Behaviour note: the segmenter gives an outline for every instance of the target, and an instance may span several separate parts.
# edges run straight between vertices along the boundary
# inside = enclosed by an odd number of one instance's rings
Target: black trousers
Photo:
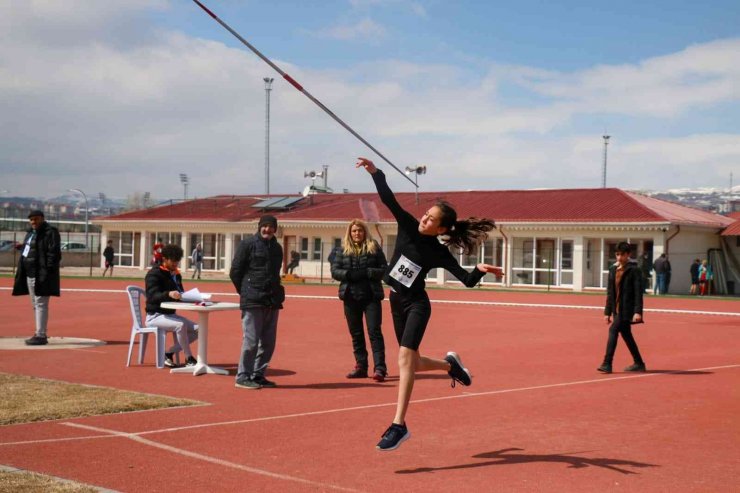
[[[639,349],[631,331],[631,325],[629,321],[621,320],[618,316],[613,318],[613,322],[609,328],[609,333],[604,360],[604,363],[612,363],[620,333],[630,352],[635,363],[644,363],[640,354]]]
[[[365,316],[374,362],[374,370],[387,371],[385,359],[385,349],[384,340],[381,328],[382,320],[381,300],[358,300],[344,300],[344,311],[352,341],[354,355],[357,366],[368,369],[368,354],[366,346],[363,323],[363,315]]]

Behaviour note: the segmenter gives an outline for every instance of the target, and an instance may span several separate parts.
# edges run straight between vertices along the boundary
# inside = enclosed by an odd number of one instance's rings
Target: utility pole
[[[266,76],[263,80],[265,84],[265,136],[265,193],[270,194],[270,117],[270,98],[271,86],[274,80],[274,79]]]
[[[602,178],[602,188],[606,188],[607,165],[607,149],[608,143],[610,136],[605,134],[603,135],[604,145],[603,157]]]

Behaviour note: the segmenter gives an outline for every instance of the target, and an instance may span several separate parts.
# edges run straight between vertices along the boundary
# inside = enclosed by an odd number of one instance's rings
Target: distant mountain
[[[724,214],[735,211],[740,210],[740,185],[730,188],[683,188],[671,189],[664,191],[642,190],[634,190],[637,192],[652,197],[710,211]]]

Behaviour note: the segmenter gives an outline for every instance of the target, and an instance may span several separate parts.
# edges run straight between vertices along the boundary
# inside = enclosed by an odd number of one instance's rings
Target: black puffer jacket
[[[282,304],[285,299],[285,288],[281,285],[280,272],[283,260],[283,253],[282,248],[274,237],[270,240],[265,240],[258,235],[254,235],[240,242],[230,270],[230,278],[240,296],[240,306],[242,310],[249,308],[262,306],[278,308],[282,308]]]
[[[624,268],[625,270],[621,277],[621,285],[619,291],[619,303],[617,307],[616,290],[616,272],[617,268],[616,264],[612,265],[609,270],[607,288],[607,295],[604,315],[618,317],[622,320],[631,322],[635,313],[643,314],[643,289],[642,274],[636,263],[632,262],[628,262]]]
[[[332,278],[340,282],[339,291],[339,298],[343,300],[347,297],[348,288],[351,298],[355,300],[365,300],[370,299],[381,300],[385,297],[381,281],[387,267],[387,262],[382,250],[376,242],[376,250],[375,254],[348,255],[340,248],[335,249],[335,256],[331,265]]]
[[[153,314],[157,313],[166,314],[175,314],[175,310],[171,309],[161,308],[160,305],[163,302],[173,302],[178,301],[169,296],[170,291],[175,291],[184,292],[181,275],[178,270],[174,277],[171,272],[159,265],[154,265],[149,271],[145,277],[146,299],[146,310],[147,314]]]
[[[59,231],[45,221],[39,226],[35,240],[35,267],[36,271],[35,296],[60,296],[60,275],[61,247]],[[29,295],[24,262],[24,257],[20,256],[13,287],[12,296]],[[33,230],[29,230],[21,247],[22,252]]]

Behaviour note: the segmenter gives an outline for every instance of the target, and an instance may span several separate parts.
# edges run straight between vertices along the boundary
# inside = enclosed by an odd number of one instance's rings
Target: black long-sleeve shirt
[[[475,268],[471,273],[461,267],[446,245],[442,244],[436,236],[423,235],[419,231],[419,221],[401,207],[387,184],[385,176],[381,170],[377,170],[372,177],[381,200],[388,208],[394,216],[398,224],[398,233],[394,252],[383,280],[396,291],[404,295],[412,296],[421,292],[425,289],[425,278],[430,270],[436,268],[442,268],[448,271],[468,287],[474,287],[486,274]]]

